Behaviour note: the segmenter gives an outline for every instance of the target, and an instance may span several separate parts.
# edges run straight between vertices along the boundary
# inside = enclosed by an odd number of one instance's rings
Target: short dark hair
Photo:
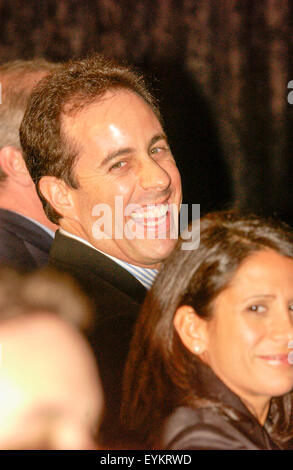
[[[70,186],[77,189],[78,185],[73,173],[74,162],[78,152],[77,144],[66,135],[62,128],[62,115],[74,115],[87,106],[103,97],[108,90],[119,89],[127,89],[141,96],[151,107],[157,116],[161,117],[155,100],[151,93],[149,92],[141,75],[128,66],[114,62],[100,55],[96,54],[88,58],[68,62],[59,70],[42,80],[36,88],[29,101],[27,110],[20,128],[20,138],[25,161],[43,204],[46,215],[51,221],[58,223],[60,216],[44,198],[39,189],[39,181],[44,176],[53,176],[64,181]]]
[[[0,149],[7,146],[12,146],[20,149],[19,132],[19,128],[26,108],[27,102],[33,88],[39,79],[46,73],[50,73],[58,67],[58,64],[49,62],[42,58],[38,58],[30,60],[18,60],[10,61],[0,65],[1,100],[0,109]],[[0,166],[0,182],[5,180],[7,176]]]
[[[24,274],[7,267],[0,268],[0,326],[1,323],[19,316],[31,315],[35,313],[48,312],[53,314],[67,321],[82,330],[87,330],[91,328],[92,318],[92,305],[90,301],[80,289],[74,280],[67,274],[58,272],[52,269],[45,268],[29,273]]]
[[[122,419],[127,429],[134,432],[145,443],[152,446],[164,420],[177,406],[185,405],[195,408],[203,405],[203,399],[197,386],[197,365],[200,359],[183,345],[173,325],[173,319],[177,309],[183,305],[190,305],[199,316],[207,320],[213,316],[213,301],[227,286],[242,262],[253,253],[264,250],[273,250],[279,254],[293,259],[293,231],[281,222],[266,220],[250,215],[241,215],[234,212],[217,212],[204,216],[200,222],[200,246],[193,251],[182,250],[182,239],[178,241],[176,248],[165,262],[152,288],[147,295],[137,322],[126,366],[123,389]],[[282,396],[273,398],[271,403],[272,421],[270,428],[271,435],[281,443],[292,436],[292,393]],[[230,418],[237,419],[237,415],[220,403],[210,402],[208,406],[217,406]]]

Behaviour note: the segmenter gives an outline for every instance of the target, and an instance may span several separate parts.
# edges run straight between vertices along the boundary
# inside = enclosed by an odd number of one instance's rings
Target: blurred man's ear
[[[74,206],[73,200],[71,194],[71,188],[62,180],[58,178],[51,176],[45,176],[41,178],[39,184],[39,188],[41,192],[44,197],[56,211],[64,217],[71,219],[76,219],[75,215]]]
[[[176,330],[181,340],[185,346],[192,354],[199,355],[203,354],[206,350],[207,338],[207,323],[205,319],[200,318],[192,307],[187,305],[183,305],[177,309],[174,318],[173,323]]]
[[[33,182],[24,161],[21,151],[15,147],[11,146],[6,146],[8,147],[3,147],[0,151],[0,165],[3,172],[7,175],[9,179],[23,186],[32,186]]]

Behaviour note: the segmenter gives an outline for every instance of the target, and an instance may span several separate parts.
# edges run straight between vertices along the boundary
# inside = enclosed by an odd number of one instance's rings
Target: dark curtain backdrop
[[[202,213],[214,209],[236,206],[264,214],[275,214],[293,224],[292,187],[293,170],[291,145],[293,105],[288,104],[288,82],[293,79],[292,53],[293,49],[292,34],[293,2],[289,0],[42,0],[0,0],[0,61],[41,56],[56,61],[82,56],[92,51],[101,52],[110,57],[126,59],[146,72],[160,101],[173,151],[182,174],[184,189],[184,203],[201,203]]]

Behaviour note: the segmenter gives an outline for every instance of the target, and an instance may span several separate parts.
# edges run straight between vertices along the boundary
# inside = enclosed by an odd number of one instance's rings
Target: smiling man
[[[61,225],[52,247],[50,264],[59,269],[71,273],[79,282],[96,305],[95,327],[88,335],[97,357],[105,393],[107,413],[106,425],[107,436],[114,438],[120,403],[121,379],[134,323],[147,288],[151,286],[160,264],[171,252],[176,242],[173,229],[181,202],[181,183],[179,174],[161,123],[160,114],[154,99],[146,88],[142,78],[128,67],[117,64],[98,56],[69,63],[42,81],[33,93],[21,126],[20,135],[27,166],[35,183],[46,213],[51,221]]]

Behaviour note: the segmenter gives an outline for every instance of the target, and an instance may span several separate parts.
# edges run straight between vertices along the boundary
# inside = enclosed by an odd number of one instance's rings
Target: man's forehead
[[[53,313],[44,311],[35,312],[30,315],[22,315],[9,319],[2,324],[0,330],[0,342],[2,346],[2,364],[1,372],[7,368],[11,371],[15,369],[15,373],[22,372],[22,367],[17,367],[21,362],[21,358],[25,359],[30,363],[31,367],[38,367],[40,362],[45,360],[51,366],[53,370],[57,371],[54,361],[65,352],[70,352],[71,356],[65,355],[63,362],[58,363],[60,369],[64,362],[64,368],[66,368],[67,361],[72,358],[79,359],[82,349],[86,356],[87,349],[84,345],[83,339],[75,328],[71,324],[66,322]],[[74,344],[75,348],[71,349]]]
[[[115,89],[108,90],[101,94],[97,94],[96,96],[88,96],[81,93],[72,96],[63,106],[61,115],[63,119],[69,118],[75,119],[79,117],[88,112],[88,110],[100,108],[111,99],[121,95],[133,95],[138,96],[133,91],[126,89],[121,88]]]
[[[119,113],[118,109],[124,107],[127,102],[131,107],[142,106],[153,114],[157,118],[150,104],[145,101],[144,98],[133,91],[125,88],[110,89],[100,96],[90,98],[86,96],[85,97],[79,96],[75,98],[74,97],[67,103],[65,105],[61,114],[61,123],[66,127],[77,124],[86,118],[86,114],[95,114],[97,118],[102,117],[109,112],[115,113],[116,109],[119,118]]]
[[[5,322],[10,323],[9,328],[2,327],[0,338],[2,346],[2,360],[0,372],[0,381],[3,385],[0,389],[2,393],[10,391],[6,398],[11,402],[28,402],[41,397],[44,403],[58,402],[68,394],[68,390],[80,395],[86,388],[90,400],[100,392],[95,362],[89,347],[80,334],[69,324],[57,317],[43,314],[38,317],[21,318]],[[52,384],[49,388],[48,383]]]
[[[142,128],[146,131],[150,127],[149,141],[157,134],[163,134],[163,130],[160,122],[149,104],[141,97],[132,91],[127,89],[118,89],[116,90],[110,90],[101,97],[86,104],[80,109],[75,109],[69,112],[63,113],[61,122],[62,132],[67,139],[77,150],[76,154],[81,154],[89,142],[107,147],[107,152],[114,152],[129,144],[125,140],[137,138]]]

